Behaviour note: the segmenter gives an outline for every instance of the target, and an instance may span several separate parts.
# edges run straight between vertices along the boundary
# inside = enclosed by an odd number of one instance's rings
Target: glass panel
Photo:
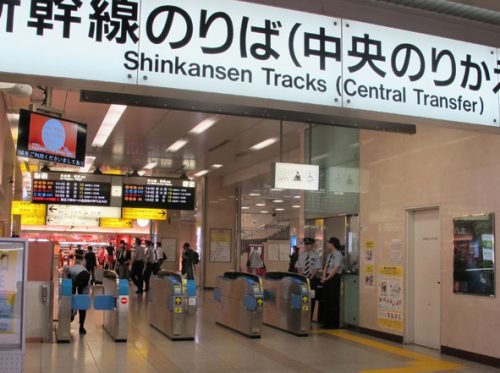
[[[489,214],[459,217],[453,219],[454,225],[454,292],[493,296],[495,295],[494,244],[494,214]]]

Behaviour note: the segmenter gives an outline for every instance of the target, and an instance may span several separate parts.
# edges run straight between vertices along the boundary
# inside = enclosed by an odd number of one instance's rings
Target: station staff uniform
[[[319,280],[316,276],[317,272],[321,269],[321,259],[318,253],[312,249],[303,252],[299,254],[299,257],[295,266],[300,274],[302,274],[309,279],[311,289],[315,291],[317,287]],[[316,298],[313,298],[311,304],[311,319],[314,313],[315,305]],[[314,240],[306,237],[303,244],[310,245],[314,244]]]
[[[343,256],[341,252],[335,249],[333,252],[328,255],[326,262],[323,280],[324,282],[323,294],[322,294],[324,302],[324,321],[325,323],[323,327],[329,329],[338,329],[340,325],[340,296],[341,274],[344,268],[343,261]],[[332,274],[336,268],[335,274]]]

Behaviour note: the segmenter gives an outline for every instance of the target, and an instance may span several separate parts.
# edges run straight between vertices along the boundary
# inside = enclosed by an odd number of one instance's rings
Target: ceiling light
[[[260,213],[265,214],[267,214],[269,212],[265,210],[261,210]]]
[[[198,135],[204,132],[216,123],[221,117],[220,115],[216,115],[214,116],[206,119],[202,121],[196,126],[189,131],[189,133],[190,133]]]
[[[206,170],[202,170],[198,172],[193,175],[195,177],[200,177],[205,175],[210,171]]]
[[[223,167],[223,165],[221,164],[214,164],[210,167],[213,169],[218,169]]]
[[[113,130],[116,125],[120,119],[127,107],[126,105],[110,105],[107,113],[92,143],[92,147],[101,147],[105,144]]]
[[[180,139],[175,142],[166,149],[167,152],[175,152],[177,151],[187,144],[188,141],[184,139]]]
[[[249,193],[249,196],[259,196],[262,194],[258,193]]]
[[[297,195],[292,198],[299,199],[302,197],[300,195]]]
[[[292,208],[299,208],[302,206],[298,205],[293,205]]]
[[[244,210],[248,210],[251,208],[247,206],[242,206],[241,209]]]
[[[274,191],[282,191],[285,189],[276,188],[272,188],[269,190]]]
[[[283,208],[276,208],[275,211],[285,211],[285,209]]]
[[[155,161],[151,161],[153,162],[150,162],[143,167],[143,170],[150,170],[156,167],[157,166],[157,162]]]
[[[258,207],[266,206],[266,204],[264,203],[258,203],[254,206],[260,206]]]
[[[252,146],[250,149],[253,150],[260,150],[269,146],[277,142],[278,140],[278,139],[274,137],[275,138],[270,138]]]
[[[141,170],[137,172],[139,176],[144,176],[146,174],[146,170]]]
[[[279,199],[275,199],[274,201],[273,199],[273,203],[283,203],[283,200]]]

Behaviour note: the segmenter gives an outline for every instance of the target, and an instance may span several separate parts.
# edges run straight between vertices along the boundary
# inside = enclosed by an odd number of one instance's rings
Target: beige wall
[[[393,239],[401,240],[403,248],[402,264],[405,264],[406,248],[405,209],[439,205],[441,221],[442,288],[441,345],[500,358],[500,333],[491,332],[500,329],[500,297],[493,298],[453,293],[453,233],[452,220],[454,216],[493,212],[500,217],[500,135],[468,130],[460,130],[443,127],[418,126],[416,135],[411,136],[365,131],[361,131],[360,140],[361,144],[360,167],[364,171],[361,176],[369,179],[363,181],[367,188],[361,195],[360,207],[361,243],[362,249],[367,240],[373,240],[375,244],[375,265],[398,264],[391,262],[390,243]],[[377,290],[360,285],[360,326],[396,334],[403,334],[380,328],[377,324]],[[498,261],[496,267],[496,289],[500,288]],[[361,268],[362,279],[365,263],[362,257]],[[496,235],[500,231],[500,225],[496,224]]]
[[[237,257],[236,236],[235,229],[236,217],[235,213],[236,209],[234,195],[235,197],[235,187],[224,187],[222,178],[208,176],[206,179],[206,205],[206,229],[204,233],[203,248],[205,254],[203,257],[205,272],[205,281],[204,286],[210,288],[215,287],[215,278],[227,271],[232,270],[236,268]],[[231,230],[231,262],[213,262],[209,261],[210,240],[210,229],[227,229]]]

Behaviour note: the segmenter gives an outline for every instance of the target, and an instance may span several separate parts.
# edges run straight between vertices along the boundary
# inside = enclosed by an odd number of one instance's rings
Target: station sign
[[[122,194],[122,207],[147,208],[154,208],[178,210],[193,210],[195,206],[195,182],[188,180],[177,180],[154,178],[127,178],[127,183],[123,183]]]
[[[46,225],[66,226],[81,227],[99,227],[99,218],[90,218],[68,217],[46,217]]]
[[[46,205],[42,204],[34,204],[28,201],[13,200],[12,204],[11,213],[13,215],[19,215],[24,216],[22,215],[35,216],[46,216]]]
[[[133,228],[133,220],[131,219],[117,218],[100,218],[99,225],[100,227],[107,228]]]
[[[47,204],[47,216],[56,217],[69,217],[92,218],[121,218],[121,208],[117,207],[99,206],[85,206],[69,205],[51,204]]]
[[[159,220],[167,220],[167,209],[137,208],[122,208],[122,218],[127,219],[138,219]]]
[[[284,189],[307,190],[317,191],[319,188],[319,166],[315,165],[288,163],[275,162],[274,167],[274,188]]]
[[[45,225],[46,221],[46,217],[43,215],[21,215],[21,225]]]

